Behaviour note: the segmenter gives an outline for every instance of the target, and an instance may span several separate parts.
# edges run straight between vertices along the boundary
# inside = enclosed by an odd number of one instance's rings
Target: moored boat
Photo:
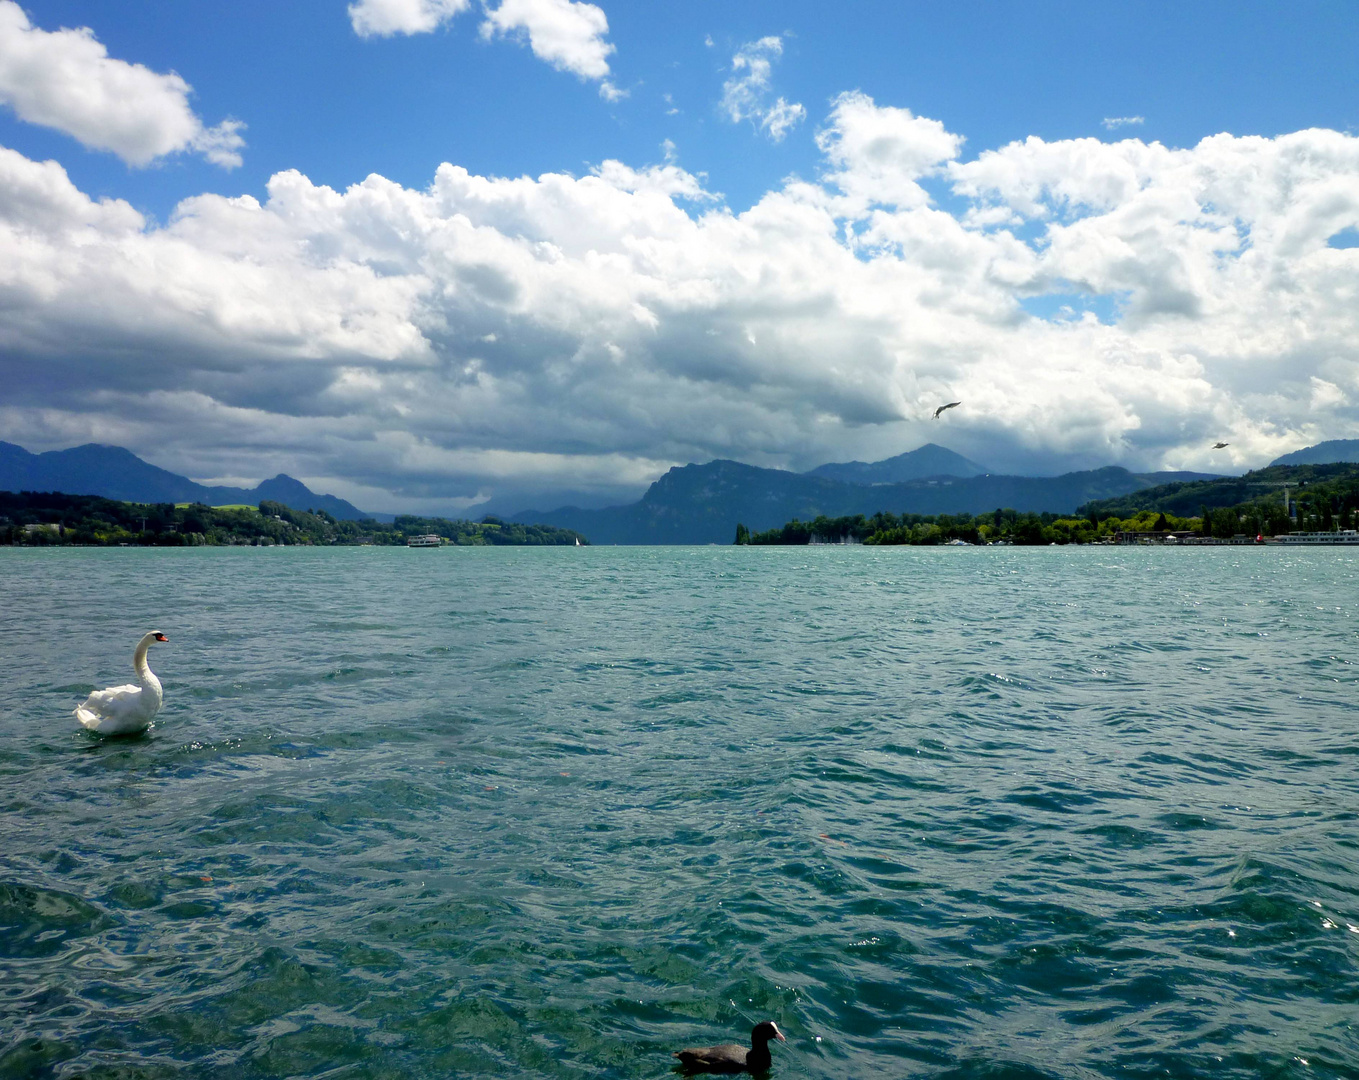
[[[1266,541],[1267,543],[1297,545],[1359,545],[1359,530],[1340,530],[1321,532],[1298,532],[1276,535]]]

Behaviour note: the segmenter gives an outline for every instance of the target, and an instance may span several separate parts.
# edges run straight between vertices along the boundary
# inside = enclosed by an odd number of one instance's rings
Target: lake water
[[[1359,559],[1346,551],[889,548],[0,550],[0,1077],[162,1078],[669,1077],[672,1049],[747,1037],[751,1018],[778,1020],[775,1078],[1359,1077]],[[129,681],[131,646],[149,628],[171,637],[151,654],[167,703],[147,737],[102,741],[79,730],[70,711],[93,688]]]

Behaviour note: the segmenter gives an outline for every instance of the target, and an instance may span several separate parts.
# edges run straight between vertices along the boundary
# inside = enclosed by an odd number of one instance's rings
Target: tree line
[[[1205,537],[1262,536],[1359,527],[1359,464],[1341,463],[1326,465],[1274,466],[1240,476],[1160,485],[1114,499],[1090,501],[1069,515],[1000,509],[984,514],[929,515],[880,513],[832,518],[820,516],[808,523],[795,519],[776,529],[752,533],[744,524],[737,526],[735,544],[768,545],[839,543],[933,545],[959,540],[972,544],[1005,543],[1020,545],[1081,544],[1108,542],[1118,533],[1191,532]],[[1292,515],[1284,508],[1283,491],[1288,488]]]
[[[822,515],[807,523],[796,519],[774,529],[754,533],[738,524],[735,544],[784,545],[856,543],[867,545],[938,545],[958,541],[976,545],[995,543],[1035,546],[1111,542],[1119,532],[1202,532],[1202,520],[1146,510],[1125,518],[1091,512],[1083,517],[999,509],[987,514],[926,515],[881,513],[831,518]],[[1241,532],[1235,526],[1229,536]]]
[[[479,522],[401,515],[389,524],[370,519],[340,520],[322,510],[299,511],[266,499],[257,506],[211,507],[200,504],[137,504],[93,496],[27,492],[0,492],[0,545],[161,546],[234,546],[368,544],[383,546],[404,545],[410,536],[436,534],[462,546],[504,545],[533,546],[587,544],[576,532],[544,525],[524,525],[489,516]]]

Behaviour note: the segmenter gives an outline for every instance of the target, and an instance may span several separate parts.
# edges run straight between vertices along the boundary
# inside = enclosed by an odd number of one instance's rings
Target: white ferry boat
[[[437,547],[442,546],[443,541],[440,536],[433,534],[422,535],[409,537],[407,541],[407,547],[414,548]]]
[[[1297,532],[1273,536],[1268,542],[1279,544],[1336,545],[1359,545],[1359,529],[1325,532]]]

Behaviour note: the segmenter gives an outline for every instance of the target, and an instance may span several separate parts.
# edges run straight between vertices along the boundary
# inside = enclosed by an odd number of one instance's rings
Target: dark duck
[[[673,1054],[678,1060],[686,1073],[733,1073],[746,1072],[757,1073],[766,1071],[771,1067],[772,1059],[768,1045],[771,1040],[787,1041],[774,1022],[766,1021],[756,1025],[751,1031],[751,1047],[732,1044],[686,1049]]]

